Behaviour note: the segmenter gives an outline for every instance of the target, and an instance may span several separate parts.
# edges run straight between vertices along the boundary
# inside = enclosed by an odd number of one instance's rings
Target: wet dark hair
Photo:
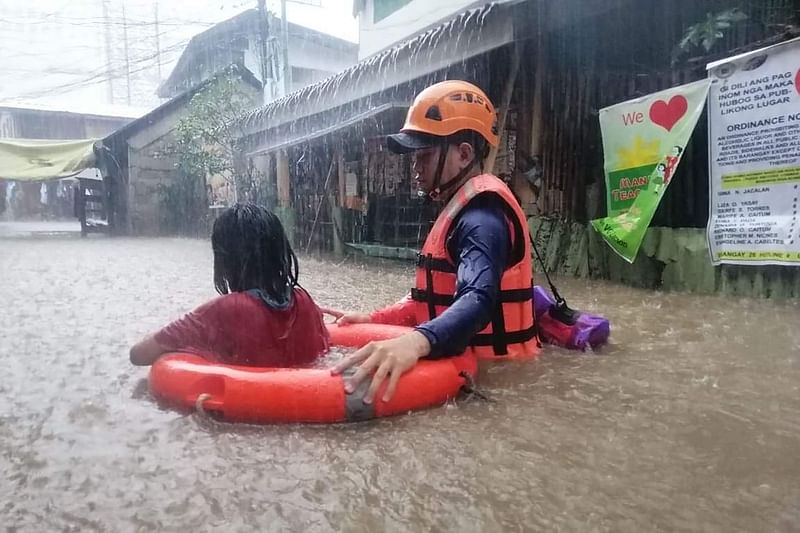
[[[252,204],[237,204],[222,212],[218,219],[214,222],[212,234],[212,247],[214,255],[214,284],[218,293],[225,294],[255,289],[264,291],[270,298],[279,303],[287,303],[291,297],[292,288],[298,285],[298,262],[279,220],[273,213],[263,207]]]
[[[472,130],[462,130],[447,137],[447,144],[458,146],[461,144],[466,142],[472,146],[475,153],[475,162],[481,166],[488,156],[490,149],[489,144],[481,134]]]

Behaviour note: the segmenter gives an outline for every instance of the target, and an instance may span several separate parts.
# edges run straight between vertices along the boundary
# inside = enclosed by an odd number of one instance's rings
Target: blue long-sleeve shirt
[[[432,349],[428,357],[433,359],[458,355],[465,350],[471,338],[489,323],[497,301],[502,276],[510,253],[511,238],[502,200],[494,195],[480,195],[465,207],[456,221],[447,240],[448,252],[456,263],[457,271],[457,283],[454,303],[439,316],[416,327],[429,341]]]

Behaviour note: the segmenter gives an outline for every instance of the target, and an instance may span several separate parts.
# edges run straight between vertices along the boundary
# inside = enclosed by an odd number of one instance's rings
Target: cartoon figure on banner
[[[656,182],[655,193],[657,194],[668,185],[676,169],[683,151],[683,148],[679,146],[674,146],[670,155],[665,156],[664,161],[658,164],[655,169],[656,175],[655,184]]]
[[[666,186],[669,182],[675,171],[678,165],[681,155],[683,152],[683,147],[675,145],[677,146],[674,146],[670,155],[666,156],[666,165],[664,173],[664,185]]]
[[[654,193],[659,194],[664,187],[667,180],[667,165],[664,163],[660,163],[656,167],[655,171],[656,173],[655,186]]]

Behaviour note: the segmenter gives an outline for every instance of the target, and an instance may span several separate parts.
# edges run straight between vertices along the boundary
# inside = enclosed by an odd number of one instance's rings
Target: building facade
[[[676,175],[660,205],[636,263],[628,265],[607,247],[587,223],[606,214],[602,143],[597,114],[602,107],[706,77],[705,63],[790,37],[798,22],[797,5],[790,0],[749,6],[745,21],[719,36],[710,48],[675,54],[687,28],[705,20],[708,10],[719,11],[734,7],[730,1],[718,0],[701,5],[687,0],[669,0],[660,11],[666,15],[654,26],[652,9],[632,0],[567,0],[557,2],[514,0],[485,4],[458,13],[437,25],[374,54],[383,44],[363,50],[364,60],[335,76],[254,111],[244,122],[243,143],[254,164],[262,165],[286,220],[296,226],[296,241],[308,249],[358,250],[390,257],[413,257],[436,213],[412,199],[409,160],[385,152],[385,136],[400,129],[405,111],[416,93],[432,83],[446,79],[464,79],[483,87],[498,109],[502,145],[489,169],[509,182],[530,219],[548,270],[574,275],[605,278],[647,287],[679,288],[709,292],[735,286],[743,294],[800,294],[800,277],[795,271],[776,273],[776,269],[712,267],[704,240],[708,215],[707,126],[702,118]],[[356,11],[374,23],[376,2],[356,2]],[[392,2],[396,9],[383,18],[400,17],[414,2]],[[779,288],[757,280],[767,274]]]
[[[97,106],[94,112],[81,112],[73,106],[60,107],[29,104],[0,104],[0,139],[73,140],[101,138],[131,122],[142,111],[120,106]],[[10,199],[6,193],[13,177],[0,175],[0,201],[3,205],[0,211],[15,218],[46,217],[66,217],[74,215],[70,202],[57,200],[73,194],[73,189],[55,179],[44,182],[21,182],[13,184],[15,209],[10,209]],[[88,169],[77,176],[87,188],[93,184],[102,192],[99,172],[95,169]],[[105,214],[104,205],[97,205],[97,212]],[[103,109],[109,114],[100,114]]]
[[[353,14],[359,17],[359,60],[376,54],[400,42],[419,34],[472,7],[478,7],[486,2],[471,0],[441,0],[434,2],[427,0],[355,0]]]
[[[264,86],[264,101],[268,102],[292,92],[330,76],[348,67],[357,61],[357,44],[292,23],[288,23],[288,53],[290,82],[286,84],[283,52],[284,38],[281,20],[268,13],[263,15],[257,9],[251,9],[216,25],[192,38],[180,57],[175,67],[159,88],[158,95],[162,98],[171,98],[197,85],[232,64],[247,68]]]

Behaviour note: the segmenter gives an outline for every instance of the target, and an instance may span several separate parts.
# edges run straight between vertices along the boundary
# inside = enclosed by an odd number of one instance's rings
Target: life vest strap
[[[418,253],[416,262],[416,266],[438,272],[451,273],[456,273],[457,271],[456,267],[447,260],[442,258],[434,258],[430,255],[424,256]]]
[[[532,300],[533,297],[532,292],[532,288],[524,288],[522,289],[500,290],[498,301],[502,303],[520,303]]]
[[[434,300],[433,285],[432,263],[433,259],[432,254],[428,254],[425,258],[425,264],[426,286],[431,296],[426,300],[427,304],[429,319],[432,320],[436,317],[436,312]]]
[[[502,336],[504,341],[507,345],[524,343],[533,339],[536,337],[536,324],[527,329],[507,332]],[[478,347],[495,346],[497,333],[493,332],[492,334],[476,334],[470,341],[468,345]],[[503,354],[497,353],[497,355],[505,355]]]
[[[492,344],[495,355],[502,356],[508,354],[508,343],[506,337],[507,336],[505,324],[505,320],[501,302],[499,302],[492,314],[492,336],[493,342]]]
[[[411,288],[411,299],[418,302],[428,303],[432,302],[436,306],[451,306],[454,302],[454,295],[435,293],[430,290]],[[503,290],[499,291],[498,300],[499,303],[523,303],[532,300],[532,289],[521,289]]]
[[[435,306],[451,306],[454,300],[453,295],[433,293],[431,291],[412,288],[411,291],[411,300],[424,303],[431,303]]]

